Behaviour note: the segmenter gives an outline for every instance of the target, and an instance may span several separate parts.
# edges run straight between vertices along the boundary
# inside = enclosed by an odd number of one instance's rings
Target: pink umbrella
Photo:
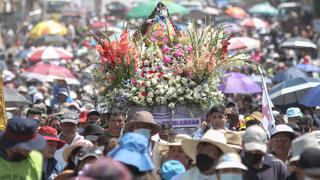
[[[262,90],[260,86],[250,77],[240,73],[234,72],[230,72],[232,73],[226,73],[223,81],[219,88],[222,92],[228,94],[232,94],[236,93],[239,94],[243,94],[258,93],[262,92]]]
[[[259,29],[264,29],[269,28],[269,23],[261,19],[257,18],[248,18],[244,20],[243,20],[241,24],[244,27]]]
[[[72,53],[69,52],[62,48],[52,47],[39,47],[41,48],[37,48],[28,54],[28,60],[32,62],[36,62],[42,60],[51,60],[58,59],[71,60],[73,57]]]
[[[234,51],[239,50],[249,51],[255,49],[260,48],[260,42],[259,40],[247,37],[234,37],[229,40],[230,44],[228,47],[228,50]]]
[[[72,84],[79,85],[80,83],[76,78],[72,72],[68,69],[64,67],[52,64],[49,64],[39,63],[27,69],[26,72],[22,73],[21,76],[22,76],[29,79],[37,79],[44,82],[53,82],[54,80],[60,78],[58,79],[64,78],[68,84]]]

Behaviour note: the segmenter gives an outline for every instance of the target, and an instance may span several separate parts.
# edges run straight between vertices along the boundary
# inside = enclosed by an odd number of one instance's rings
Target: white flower
[[[173,93],[172,96],[173,98],[177,98],[177,94],[175,93]]]
[[[140,99],[136,96],[135,95],[132,99],[133,102],[137,103],[139,100]]]
[[[169,103],[168,107],[172,109],[175,107],[175,104],[171,102],[172,103]]]
[[[160,94],[160,90],[157,90],[153,93],[157,95]]]
[[[161,104],[165,104],[166,100],[166,98],[164,97],[160,97],[160,102]]]
[[[181,80],[181,76],[176,76],[176,81],[180,81]]]
[[[147,97],[150,98],[154,97],[154,94],[152,92],[148,92]]]
[[[158,82],[156,78],[152,78],[151,81],[152,85],[156,85]]]
[[[175,89],[172,87],[170,87],[167,92],[166,95],[170,96],[174,93]]]
[[[167,84],[163,86],[163,89],[166,91],[169,87]]]
[[[166,92],[165,91],[164,89],[159,89],[160,94],[162,95]]]
[[[181,79],[181,83],[185,85],[188,83],[188,82],[187,78],[182,77],[184,78]]]
[[[193,81],[191,81],[190,84],[190,86],[195,86],[197,84]]]
[[[176,88],[180,88],[181,86],[180,82],[179,84],[178,82],[176,85]]]
[[[197,100],[199,100],[201,97],[199,93],[195,92],[193,95],[193,97]]]
[[[137,88],[136,87],[132,87],[131,91],[134,92],[138,91],[137,90]]]
[[[147,100],[146,100],[149,104],[152,103],[152,98],[147,98]]]
[[[178,94],[183,94],[183,88],[179,88],[177,91]]]
[[[183,102],[184,101],[184,97],[180,97],[179,96],[178,101]]]
[[[139,92],[144,92],[145,90],[145,88],[144,87],[140,87],[139,90]]]
[[[151,86],[151,82],[150,81],[146,81],[146,86],[149,87]]]

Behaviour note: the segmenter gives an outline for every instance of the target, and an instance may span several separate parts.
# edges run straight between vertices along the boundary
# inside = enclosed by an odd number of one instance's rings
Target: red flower
[[[136,85],[137,82],[135,78],[131,78],[131,83],[132,85]]]
[[[225,39],[221,41],[222,49],[221,47],[222,51],[222,52],[225,56],[228,52],[228,46],[230,45],[229,38],[227,39]]]
[[[142,92],[141,95],[142,96],[146,97],[147,95],[147,93],[146,92]]]
[[[165,73],[161,72],[158,74],[158,78],[161,78],[164,74]]]

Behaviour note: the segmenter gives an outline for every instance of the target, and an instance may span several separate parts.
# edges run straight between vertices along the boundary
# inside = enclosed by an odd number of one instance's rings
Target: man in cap
[[[41,150],[46,147],[46,143],[45,139],[41,136],[37,134],[37,125],[32,120],[18,117],[9,120],[6,130],[0,134],[0,168],[1,166],[0,175],[0,179],[17,179],[36,180],[40,180],[42,172],[43,159],[42,154],[35,150]]]
[[[153,116],[150,112],[144,111],[138,111],[140,112],[136,112],[132,120],[126,123],[124,129],[125,132],[134,132],[139,133],[143,135],[150,141],[151,136],[152,136],[160,132],[161,130],[161,126],[157,124],[154,120]]]
[[[229,153],[222,155],[221,158],[220,157],[219,162],[216,167],[217,172],[219,179],[220,180],[231,180],[229,179],[236,180],[242,180],[243,173],[247,170],[247,167],[241,163],[241,159],[239,155],[236,153]]]
[[[121,130],[124,128],[125,122],[126,117],[124,113],[120,112],[112,112],[108,114],[107,123],[108,121],[108,127],[105,132],[105,136],[108,138],[119,138],[121,134]]]
[[[243,136],[244,148],[244,153],[242,159],[243,164],[247,166],[248,170],[244,174],[244,180],[282,180],[286,178],[288,174],[285,164],[280,160],[267,153],[267,147],[268,139],[267,134],[262,127],[257,125],[253,125],[248,127],[245,132]]]
[[[303,179],[306,180],[316,180],[320,179],[320,149],[316,148],[308,148],[304,150],[299,159],[297,167],[302,170],[301,176],[302,175],[303,175]]]
[[[287,160],[291,146],[291,143],[293,140],[297,135],[292,128],[286,125],[282,124],[281,124],[272,128],[271,133],[271,137],[270,146],[271,150],[274,155],[285,163],[287,162]]]
[[[288,123],[295,123],[299,124],[301,120],[302,116],[302,112],[301,112],[300,108],[296,107],[290,107],[292,108],[288,108],[286,112],[287,117],[288,119]]]
[[[47,146],[46,147],[43,151],[44,160],[43,171],[43,175],[42,179],[47,180],[52,180],[62,171],[62,167],[61,166],[54,157],[56,150],[61,148],[64,146],[65,142],[61,140],[57,137],[57,130],[52,127],[48,126],[42,126],[38,131],[39,134],[42,135],[47,142]]]
[[[227,142],[225,136],[221,132],[216,130],[210,129],[203,136],[200,140],[188,139],[182,139],[182,148],[187,155],[195,162],[196,162],[196,166],[192,168],[184,173],[177,176],[172,179],[176,180],[180,180],[209,179],[216,179],[216,166],[220,157],[225,153],[229,153],[236,152],[226,144]]]
[[[60,88],[57,94],[57,96],[52,99],[51,104],[51,108],[54,109],[58,109],[64,104],[62,103],[69,102],[73,102],[69,100],[71,99],[68,99],[69,95],[67,89],[61,88]]]
[[[65,141],[65,145],[63,147],[56,151],[55,155],[55,159],[63,166],[61,167],[65,167],[66,163],[62,157],[63,151],[65,148],[73,144],[84,137],[80,135],[77,132],[77,126],[79,122],[79,117],[77,113],[72,111],[68,111],[64,113],[61,118],[60,125],[61,132],[58,136],[58,138],[64,141]]]

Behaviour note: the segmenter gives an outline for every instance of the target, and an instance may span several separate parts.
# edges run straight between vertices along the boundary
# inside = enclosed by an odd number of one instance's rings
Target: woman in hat
[[[54,179],[54,177],[58,175],[62,170],[61,166],[54,157],[54,155],[57,149],[59,149],[64,146],[65,142],[57,138],[57,130],[52,127],[48,126],[42,126],[38,131],[39,134],[42,135],[47,142],[46,148],[43,151],[44,161],[43,170],[43,174],[42,179],[49,180]]]
[[[227,141],[223,133],[217,130],[209,129],[200,140],[188,139],[182,139],[182,148],[187,155],[194,161],[196,162],[196,166],[190,169],[184,173],[177,176],[172,179],[176,180],[183,180],[206,179],[216,179],[216,165],[219,159],[223,154],[227,153],[236,152],[232,148],[227,145]]]

